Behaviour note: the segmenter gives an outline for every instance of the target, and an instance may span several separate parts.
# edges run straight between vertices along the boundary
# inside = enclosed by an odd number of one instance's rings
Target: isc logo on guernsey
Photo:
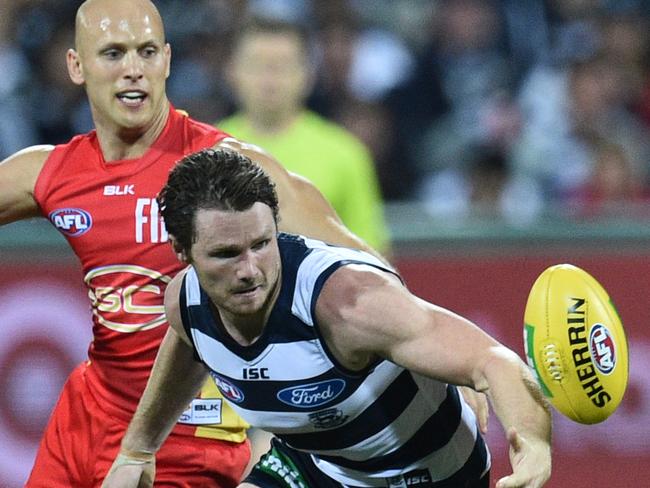
[[[71,237],[77,237],[87,232],[92,226],[92,219],[90,214],[84,210],[76,208],[66,208],[55,210],[48,215],[49,219],[58,230]]]

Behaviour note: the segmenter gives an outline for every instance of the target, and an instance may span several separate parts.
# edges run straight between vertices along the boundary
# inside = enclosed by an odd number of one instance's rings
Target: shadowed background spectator
[[[650,206],[648,132],[650,128],[650,0],[154,0],[165,20],[173,65],[167,91],[174,105],[208,124],[226,118],[239,108],[238,87],[231,86],[227,68],[234,40],[251,13],[300,24],[309,33],[311,70],[307,80],[311,90],[304,107],[353,134],[367,177],[355,186],[364,189],[378,184],[390,219],[403,242],[412,243],[412,236],[445,236],[445,227],[459,226],[462,236],[481,232],[495,221],[527,230],[526,236],[565,219],[611,223],[626,232],[627,219],[637,219],[640,228],[647,225]],[[74,12],[82,0],[0,0],[0,158],[32,144],[61,142],[92,127],[83,89],[68,81],[64,52],[72,44]],[[625,425],[640,438],[616,446],[644,448],[647,442],[635,418]],[[45,393],[33,399],[30,381],[19,386],[32,401],[44,406]],[[330,198],[351,186],[346,176],[343,184],[332,186]],[[24,417],[24,404],[15,401],[16,416]],[[42,424],[34,424],[28,436],[36,436]],[[19,486],[8,483],[0,472],[0,486]],[[428,220],[419,220],[421,208],[428,212]],[[643,398],[638,386],[632,398]],[[35,418],[43,408],[30,409]],[[309,161],[320,153],[311,150]],[[573,429],[563,439],[573,439]],[[537,240],[530,247],[542,248]]]
[[[28,99],[29,85],[28,81],[31,76],[31,67],[25,53],[15,41],[17,36],[16,25],[13,21],[23,2],[17,1],[1,5],[2,12],[0,16],[0,65],[2,69],[0,73],[0,159],[1,159],[34,142],[37,136],[32,118],[31,105]]]
[[[344,127],[362,141],[369,152],[384,200],[421,202],[431,208],[431,201],[442,201],[441,194],[434,196],[430,193],[450,178],[474,186],[476,160],[489,160],[495,150],[504,161],[503,195],[517,195],[520,187],[534,194],[530,201],[540,202],[515,217],[519,223],[532,222],[538,214],[569,205],[595,175],[601,139],[620,148],[645,193],[648,185],[650,104],[649,35],[650,2],[639,0],[364,0],[193,0],[156,0],[162,14],[168,20],[174,67],[168,89],[172,103],[208,123],[225,118],[238,107],[237,93],[228,82],[225,69],[234,37],[251,13],[298,23],[311,34],[312,89],[305,103],[308,109]],[[34,143],[57,143],[91,127],[82,90],[68,82],[62,54],[72,41],[74,12],[81,0],[60,0],[55,4],[42,0],[24,0],[2,3],[0,19],[0,113],[0,155]],[[476,156],[476,148],[491,148],[482,158]]]

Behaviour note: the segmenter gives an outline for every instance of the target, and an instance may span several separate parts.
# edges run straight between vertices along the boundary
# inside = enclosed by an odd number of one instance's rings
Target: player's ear
[[[166,80],[168,78],[170,74],[171,60],[171,47],[169,43],[166,43],[163,47],[163,52],[166,62],[166,74],[165,76]]]
[[[68,49],[66,56],[66,60],[68,72],[70,78],[74,83],[78,85],[82,85],[85,81],[83,74],[83,71],[79,54],[76,50],[72,49]]]
[[[185,264],[189,264],[189,257],[184,249],[173,235],[169,236],[173,250],[176,255],[177,259]]]

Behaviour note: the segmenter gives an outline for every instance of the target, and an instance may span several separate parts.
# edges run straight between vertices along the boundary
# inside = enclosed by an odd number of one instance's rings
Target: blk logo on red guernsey
[[[133,184],[129,184],[125,185],[108,185],[104,186],[104,191],[103,196],[113,196],[134,195],[135,193],[134,189],[135,185]]]
[[[64,208],[52,211],[49,215],[49,219],[58,230],[71,237],[77,237],[87,232],[92,226],[92,217],[87,211],[77,208]]]

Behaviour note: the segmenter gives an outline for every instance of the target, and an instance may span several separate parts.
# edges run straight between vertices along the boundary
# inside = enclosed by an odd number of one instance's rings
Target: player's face
[[[118,0],[114,6],[109,2],[96,2],[85,11],[77,27],[77,51],[69,51],[68,64],[71,78],[76,83],[85,85],[96,126],[116,130],[145,130],[166,116],[165,82],[169,74],[170,62],[170,47],[164,41],[163,25],[158,14],[148,2],[128,2]]]
[[[235,52],[231,73],[232,83],[244,108],[250,112],[272,115],[276,113],[293,112],[300,108],[310,88],[310,81],[306,55],[300,39],[297,35],[289,33],[252,33],[245,36]]]
[[[277,229],[272,210],[265,204],[257,202],[248,210],[239,212],[210,209],[199,209],[195,216],[195,241],[192,245],[190,260],[198,275],[201,285],[215,305],[235,323],[239,319],[251,318],[259,314],[263,316],[275,297],[279,285],[280,267],[280,260],[276,234]]]

